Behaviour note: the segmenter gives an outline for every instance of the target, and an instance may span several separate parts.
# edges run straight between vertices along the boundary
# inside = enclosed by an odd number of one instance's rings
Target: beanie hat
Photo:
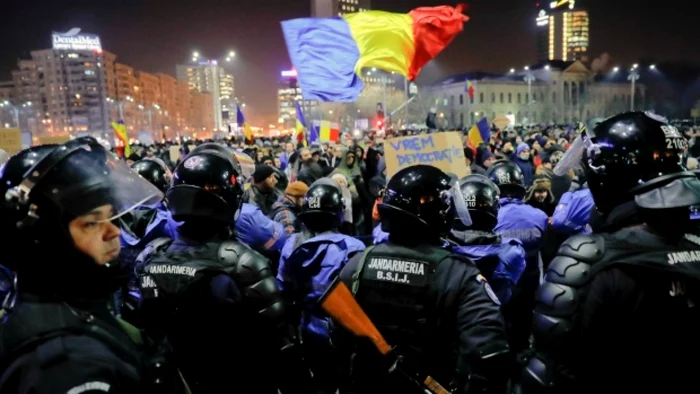
[[[296,181],[291,183],[286,187],[285,194],[296,197],[304,197],[309,188],[306,184],[300,181]]]
[[[275,172],[272,166],[261,164],[255,165],[255,171],[253,177],[254,183],[259,183],[263,181],[272,175]]]

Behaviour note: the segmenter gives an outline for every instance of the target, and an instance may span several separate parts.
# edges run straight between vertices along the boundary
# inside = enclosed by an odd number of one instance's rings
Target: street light
[[[630,109],[631,111],[635,111],[635,104],[636,82],[640,79],[639,64],[634,63],[629,71],[629,74],[627,78],[631,83]],[[656,66],[652,64],[648,66],[648,69],[654,71],[656,70]],[[613,72],[618,72],[620,69],[620,67],[614,67]]]
[[[0,107],[7,107],[11,110],[13,111],[14,119],[17,128],[20,128],[19,119],[19,109],[8,101],[7,100],[2,103],[0,103]]]
[[[528,84],[527,103],[526,103],[528,107],[528,117],[530,108],[529,107],[532,100],[531,87],[533,81],[534,83],[535,79],[535,78],[532,71],[528,66],[525,66],[524,71],[525,69],[525,77],[522,79]]]
[[[511,68],[509,72],[512,74],[513,73],[515,73],[515,69],[513,68]]]

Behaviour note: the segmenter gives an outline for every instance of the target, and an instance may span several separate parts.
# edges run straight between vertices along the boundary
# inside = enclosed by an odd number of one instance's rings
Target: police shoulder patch
[[[480,274],[476,276],[476,278],[477,282],[481,284],[483,287],[487,295],[495,304],[500,306],[501,304],[500,300],[499,299],[483,275]]]

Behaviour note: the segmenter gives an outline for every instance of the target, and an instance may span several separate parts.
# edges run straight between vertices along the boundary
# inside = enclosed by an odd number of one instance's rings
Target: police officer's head
[[[518,165],[510,161],[504,160],[499,160],[492,165],[487,172],[487,177],[496,185],[497,185],[501,193],[501,197],[509,197],[521,199],[525,196],[526,190],[522,171]]]
[[[455,221],[454,230],[476,230],[489,232],[493,230],[497,224],[498,218],[500,191],[498,187],[489,179],[483,175],[473,174],[459,180],[460,188],[470,215],[472,222],[472,226],[464,226],[459,220]]]
[[[302,205],[301,212],[298,217],[308,230],[314,233],[319,233],[338,229],[342,223],[344,218],[344,211],[345,207],[342,192],[339,184],[335,181],[329,178],[321,178],[311,185],[305,195]]]
[[[459,193],[459,188],[454,187],[451,177],[436,167],[425,165],[415,165],[400,170],[389,179],[382,203],[377,205],[382,225],[382,230],[390,234],[390,240],[397,242],[411,242],[418,240],[429,243],[438,242],[440,237],[447,234],[453,225],[454,216],[458,214],[465,224],[470,224],[466,208],[458,209],[457,203],[464,208],[464,202],[460,192],[460,198],[455,196],[455,192]]]
[[[584,135],[585,147],[582,152],[582,165],[597,208],[605,214],[618,205],[634,199],[641,208],[659,209],[689,206],[700,202],[700,193],[697,180],[693,173],[687,171],[681,164],[682,155],[687,147],[687,142],[680,132],[662,117],[653,114],[640,112],[630,112],[617,115],[602,121]]]
[[[192,224],[196,224],[216,230],[227,229],[232,226],[240,211],[243,191],[242,184],[241,167],[233,157],[232,152],[224,153],[219,150],[195,149],[175,168],[171,185],[166,194],[168,199],[170,210],[174,220]]]
[[[114,261],[120,250],[119,229],[112,221],[140,205],[154,206],[162,200],[162,193],[154,186],[139,176],[92,138],[80,138],[61,145],[48,145],[31,148],[14,155],[0,170],[0,225],[3,245],[17,249],[17,257],[4,260],[2,264],[17,272],[25,291],[63,293],[73,291],[84,296],[115,290],[111,285],[124,274]]]
[[[135,172],[151,183],[164,193],[166,192],[170,185],[172,177],[172,173],[164,161],[158,158],[152,157],[143,159],[133,164],[131,167]]]
[[[592,129],[586,129],[577,139],[559,164],[563,166],[576,161],[583,169],[597,209],[605,216],[616,208],[632,202],[641,209],[642,219],[652,226],[662,226],[665,232],[673,228],[682,231],[689,222],[688,207],[700,203],[700,183],[693,173],[686,170],[682,164],[682,156],[687,147],[687,142],[681,133],[664,118],[656,114],[640,112],[627,112],[603,120]]]

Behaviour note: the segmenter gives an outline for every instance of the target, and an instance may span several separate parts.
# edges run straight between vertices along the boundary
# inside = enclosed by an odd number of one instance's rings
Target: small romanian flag
[[[340,131],[338,123],[333,123],[329,121],[324,120],[317,124],[313,127],[309,137],[310,142],[314,142],[318,140],[325,141],[329,141],[340,142]]]
[[[295,129],[294,138],[298,143],[302,143],[305,148],[307,145],[307,141],[305,133],[305,129],[306,127],[304,117],[299,103],[297,100],[296,107],[296,122]]]
[[[465,92],[467,92],[470,99],[471,100],[473,100],[474,95],[475,91],[474,87],[472,83],[472,82],[467,79],[465,81]]]
[[[238,125],[243,131],[244,136],[246,141],[251,143],[254,139],[254,135],[252,130],[250,126],[246,121],[240,106],[237,106],[237,121]]]
[[[122,142],[124,146],[124,158],[127,159],[131,156],[131,152],[129,144],[129,140],[126,126],[124,124],[121,120],[118,122],[112,122],[112,127],[114,131],[116,138]]]
[[[476,149],[480,144],[484,142],[489,143],[491,135],[487,119],[484,117],[471,128],[467,135],[467,140],[468,146]]]

